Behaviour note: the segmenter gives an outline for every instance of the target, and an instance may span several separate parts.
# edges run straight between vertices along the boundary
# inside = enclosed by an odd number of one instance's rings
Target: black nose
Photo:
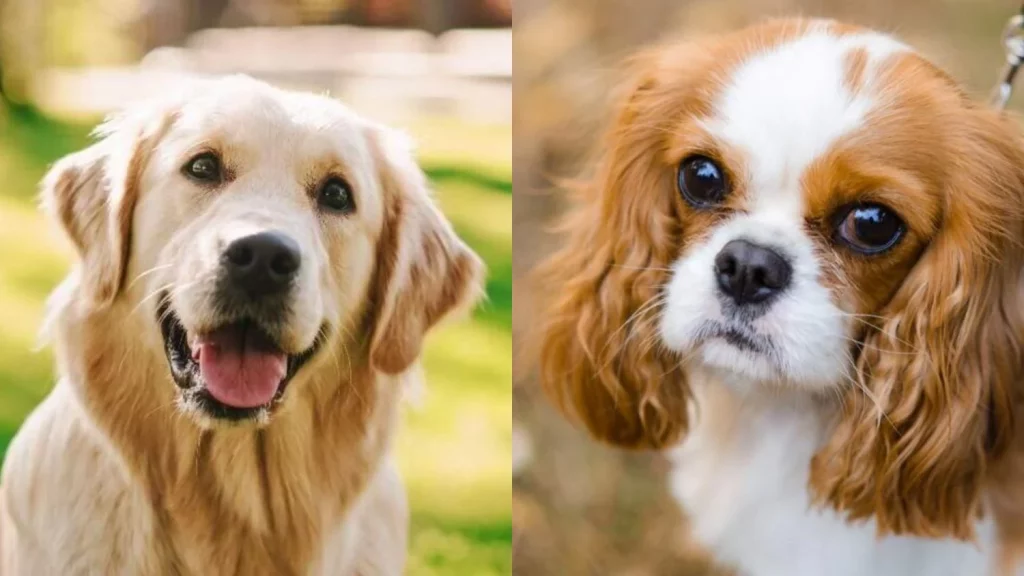
[[[255,234],[234,240],[224,251],[222,261],[228,280],[235,286],[252,296],[262,296],[278,293],[288,288],[298,272],[301,262],[300,248],[293,239],[279,232],[269,231]]]
[[[776,252],[768,248],[743,240],[734,240],[725,245],[715,258],[715,270],[720,290],[739,305],[761,303],[786,289],[790,282],[792,270],[788,262]]]

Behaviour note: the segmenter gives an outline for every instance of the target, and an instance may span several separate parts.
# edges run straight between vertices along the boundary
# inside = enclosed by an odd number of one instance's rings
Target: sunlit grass
[[[511,191],[511,131],[508,125],[468,125],[453,119],[433,119],[417,121],[401,127],[410,133],[417,141],[420,158],[427,167],[439,172],[450,169],[469,171],[479,178],[491,179],[495,185]]]
[[[408,406],[397,442],[397,457],[409,494],[412,512],[410,576],[508,574],[511,570],[511,195],[511,172],[508,153],[509,127],[467,127],[452,122],[434,122],[408,128],[421,142],[421,159],[433,180],[438,199],[462,237],[484,257],[490,271],[487,303],[469,319],[448,323],[428,340],[424,366],[429,382],[418,406]],[[35,186],[51,162],[87,143],[88,124],[62,124],[31,113],[9,115],[0,126],[0,316],[0,448],[4,449],[25,416],[53,386],[52,357],[49,350],[33,352],[47,294],[63,276],[70,261],[70,251],[35,207]]]

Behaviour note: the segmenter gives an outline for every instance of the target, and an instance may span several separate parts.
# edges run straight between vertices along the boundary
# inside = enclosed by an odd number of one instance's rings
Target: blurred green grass
[[[489,267],[488,300],[468,321],[451,322],[429,339],[424,359],[428,384],[422,402],[407,409],[397,446],[398,459],[410,497],[412,512],[409,575],[416,576],[511,574],[511,318],[512,300],[510,127],[506,126],[475,126],[435,120],[406,127],[420,142],[420,158],[436,189],[438,201],[462,237],[485,259]],[[55,159],[88,144],[89,123],[54,120],[27,108],[0,114],[0,387],[0,453],[4,451],[25,416],[53,386],[53,368],[50,350],[33,351],[46,297],[66,271],[71,254],[35,208],[36,184]]]

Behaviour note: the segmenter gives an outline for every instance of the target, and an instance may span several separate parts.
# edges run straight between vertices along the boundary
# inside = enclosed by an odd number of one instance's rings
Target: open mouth
[[[291,379],[315,354],[325,339],[326,330],[322,329],[310,347],[299,354],[289,354],[282,350],[276,339],[256,319],[246,318],[234,320],[202,334],[189,334],[170,306],[169,298],[163,294],[157,311],[170,371],[173,379],[187,400],[212,417],[230,420],[256,419],[268,413],[282,397]]]

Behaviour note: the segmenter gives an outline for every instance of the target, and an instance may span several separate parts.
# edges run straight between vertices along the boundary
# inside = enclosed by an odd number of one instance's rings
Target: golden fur
[[[357,283],[364,265],[367,281],[350,306],[350,317],[338,317],[325,347],[295,377],[283,402],[263,425],[212,426],[180,411],[160,346],[150,289],[139,280],[146,244],[157,230],[137,224],[159,199],[147,195],[162,154],[184,113],[196,113],[199,100],[187,99],[133,112],[112,124],[97,145],[59,161],[44,183],[44,201],[77,248],[82,263],[52,296],[53,327],[61,381],[19,432],[5,460],[0,525],[4,574],[250,574],[400,574],[404,568],[408,514],[403,488],[387,458],[403,389],[419,379],[417,360],[423,335],[449,311],[469,305],[478,297],[482,268],[478,259],[455,235],[426,194],[424,178],[408,152],[387,146],[388,130],[350,116],[350,125],[325,134],[351,142],[365,134],[369,165],[348,164],[352,181],[375,183],[360,191],[365,212],[371,212],[375,193],[383,210],[379,228],[365,225],[375,244],[370,261],[355,260],[331,229],[324,232],[326,266],[346,265],[346,277]],[[213,82],[208,89],[269,110],[293,97],[333,115],[338,104],[311,96],[294,96],[241,77]],[[243,131],[242,143],[260,148],[270,143]],[[338,300],[344,294],[327,281],[327,296]],[[346,242],[358,243],[349,231]]]

